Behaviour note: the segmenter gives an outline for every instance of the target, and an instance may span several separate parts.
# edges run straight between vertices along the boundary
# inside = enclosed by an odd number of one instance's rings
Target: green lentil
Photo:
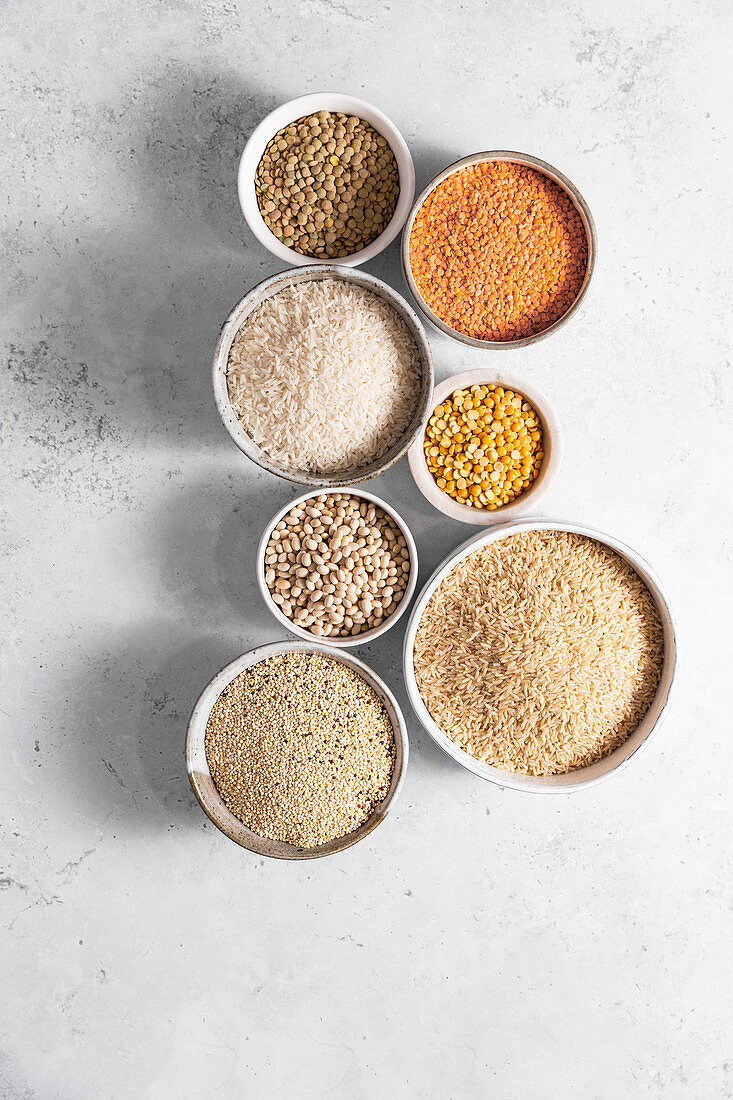
[[[395,157],[385,138],[364,120],[342,114],[322,111],[300,119],[278,132],[268,144],[255,173],[255,188],[259,209],[268,227],[284,244],[302,255],[340,258],[362,250],[382,233],[393,216],[399,195],[399,174]]]

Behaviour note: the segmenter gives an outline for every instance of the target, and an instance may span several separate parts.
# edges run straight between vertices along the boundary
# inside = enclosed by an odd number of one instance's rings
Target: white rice
[[[391,448],[410,425],[419,393],[421,376],[418,350],[404,321],[386,301],[369,290],[338,278],[299,282],[265,300],[245,321],[232,344],[227,369],[229,397],[244,429],[275,463],[304,472],[332,473],[370,464]]]

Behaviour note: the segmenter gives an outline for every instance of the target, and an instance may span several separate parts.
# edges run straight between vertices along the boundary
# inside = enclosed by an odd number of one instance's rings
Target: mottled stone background
[[[223,1097],[453,1098],[707,1098],[733,1095],[731,884],[731,384],[727,337],[731,307],[729,5],[723,0],[452,2],[448,0],[154,1],[8,0],[2,6],[3,341],[3,586],[2,943],[0,1094],[12,1100]],[[459,769],[425,736],[408,710],[413,754],[402,798],[388,822],[359,847],[319,864],[266,863],[236,848],[207,823],[188,790],[181,756],[186,719],[200,688],[221,665],[248,647],[281,636],[255,591],[252,556],[264,519],[296,491],[247,464],[226,435],[213,408],[209,369],[217,328],[235,299],[279,264],[250,237],[237,206],[234,171],[248,131],[275,104],[317,89],[349,91],[375,102],[399,124],[414,154],[419,187],[450,160],[484,147],[524,149],[560,166],[585,192],[599,225],[600,257],[592,292],[576,320],[546,342],[498,357],[549,393],[565,426],[566,458],[545,514],[588,521],[634,543],[665,578],[679,616],[683,656],[674,708],[659,738],[623,776],[587,793],[547,799],[504,792]],[[405,462],[373,485],[404,511],[419,540],[424,574],[471,532],[434,514],[415,491]],[[400,693],[402,628],[360,651]],[[433,333],[438,377],[486,360]],[[401,286],[396,243],[368,269]]]

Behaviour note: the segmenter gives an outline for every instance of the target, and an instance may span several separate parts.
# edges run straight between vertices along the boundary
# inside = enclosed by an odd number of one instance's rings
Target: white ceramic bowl
[[[398,703],[387,685],[364,663],[351,655],[339,655],[326,646],[298,641],[287,641],[260,646],[242,655],[223,668],[207,685],[195,705],[188,725],[186,741],[186,765],[192,789],[203,810],[216,827],[237,844],[260,855],[283,859],[311,859],[333,854],[349,847],[365,837],[384,820],[393,801],[400,791],[407,766],[409,747],[404,719]],[[385,707],[393,729],[396,749],[394,769],[389,791],[364,823],[351,833],[313,848],[302,848],[295,845],[262,837],[244,825],[228,808],[216,789],[209,768],[205,750],[205,732],[211,709],[225,687],[245,669],[275,655],[295,651],[303,651],[321,653],[340,662],[358,674],[375,692]]]
[[[408,623],[404,646],[404,673],[410,702],[424,727],[445,752],[469,771],[500,786],[524,792],[543,793],[567,792],[593,786],[624,769],[659,729],[668,706],[677,663],[676,623],[666,593],[652,568],[638,553],[616,538],[582,524],[553,521],[524,520],[505,524],[475,536],[457,548],[434,572],[419,595]],[[612,548],[634,568],[647,586],[658,608],[663,629],[664,657],[661,678],[654,700],[640,724],[616,750],[596,763],[564,774],[542,777],[514,774],[487,765],[463,750],[438,726],[429,713],[421,697],[415,675],[413,656],[415,638],[421,616],[435,589],[458,563],[479,547],[519,532],[547,530],[569,531],[587,536]]]
[[[401,515],[383,499],[366,491],[353,488],[332,490],[344,492],[374,504],[383,509],[396,524],[405,539],[410,556],[410,571],[404,596],[395,610],[379,625],[354,636],[319,638],[308,630],[299,626],[287,617],[273,601],[265,580],[265,549],[276,526],[294,506],[316,498],[320,495],[328,495],[327,491],[320,493],[309,492],[294,499],[276,513],[263,532],[258,548],[256,569],[257,581],[264,602],[277,621],[291,633],[304,640],[319,643],[328,647],[347,648],[368,643],[391,629],[407,609],[414,594],[418,573],[418,563],[417,548],[412,533]]]
[[[394,154],[398,167],[400,192],[394,214],[382,233],[363,250],[337,260],[343,266],[356,266],[374,258],[386,248],[398,235],[412,206],[415,186],[415,175],[412,157],[401,133],[386,115],[366,101],[345,94],[324,92],[305,95],[285,103],[266,116],[249,136],[240,160],[238,175],[238,191],[240,204],[247,223],[256,238],[271,252],[285,263],[297,265],[323,264],[323,259],[304,256],[282,244],[266,225],[259,211],[254,184],[255,172],[268,143],[278,131],[299,119],[322,110],[356,116],[366,121],[386,139]]]
[[[410,305],[385,282],[367,273],[338,265],[321,265],[314,267],[289,269],[265,279],[250,290],[234,307],[222,326],[215,350],[212,374],[215,404],[227,431],[240,450],[258,466],[286,480],[316,487],[346,486],[378,476],[399,460],[406,452],[414,439],[422,433],[429,411],[433,385],[433,356],[423,325]],[[407,429],[385,454],[368,465],[330,473],[314,474],[278,465],[255,443],[242,426],[230,402],[226,374],[229,353],[235,336],[250,313],[269,297],[298,282],[326,278],[344,279],[373,292],[386,301],[404,321],[415,343],[420,361],[421,381],[412,419]]]
[[[476,348],[500,350],[527,346],[543,339],[563,326],[576,312],[587,293],[594,270],[598,246],[595,224],[588,204],[578,188],[560,171],[548,163],[534,156],[513,151],[499,150],[479,152],[465,157],[451,164],[432,179],[417,198],[405,223],[402,239],[401,253],[404,276],[411,292],[421,310],[437,329],[460,342]],[[579,213],[587,236],[588,252],[586,273],[576,298],[564,314],[545,330],[523,338],[511,341],[493,341],[474,338],[458,331],[447,324],[430,308],[418,289],[413,276],[409,256],[409,239],[417,212],[431,192],[447,178],[462,169],[485,161],[505,161],[526,166],[546,175],[566,193]]]
[[[513,390],[525,396],[535,409],[542,424],[544,457],[539,474],[528,489],[512,503],[492,511],[470,507],[455,500],[440,489],[428,468],[424,453],[424,429],[411,445],[408,456],[411,473],[420,492],[434,507],[448,517],[468,524],[484,526],[498,524],[525,514],[536,506],[549,490],[556,478],[560,467],[562,448],[562,436],[559,421],[547,398],[529,382],[509,372],[482,368],[458,373],[435,386],[427,419],[432,415],[434,408],[456,390],[476,385],[494,384]]]

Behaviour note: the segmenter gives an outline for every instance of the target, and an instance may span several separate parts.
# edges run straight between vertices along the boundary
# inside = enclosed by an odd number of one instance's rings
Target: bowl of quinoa
[[[204,812],[219,830],[240,846],[260,855],[284,859],[309,859],[335,854],[363,839],[383,821],[402,784],[408,757],[407,729],[399,706],[388,686],[360,660],[314,642],[292,641],[260,646],[240,656],[220,671],[205,688],[194,707],[187,729],[186,762],[191,787]]]
[[[578,309],[587,292],[594,269],[597,247],[596,230],[589,206],[575,185],[554,166],[526,154],[508,151],[485,151],[457,160],[434,178],[418,197],[404,226],[402,242],[402,263],[407,284],[423,313],[437,328],[462,343],[483,348],[523,347],[545,337],[567,322]]]

